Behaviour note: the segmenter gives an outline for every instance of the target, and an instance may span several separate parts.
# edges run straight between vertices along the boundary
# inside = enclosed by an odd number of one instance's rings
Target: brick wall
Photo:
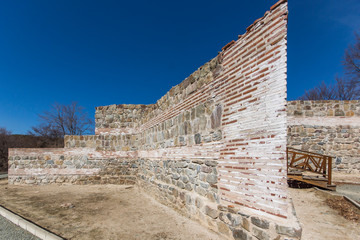
[[[47,151],[12,149],[10,155],[10,181],[30,183],[47,183],[29,173],[38,173],[47,180],[57,176],[69,175],[63,180],[72,182],[72,177],[77,177],[84,183],[99,183],[132,181],[136,175],[137,184],[148,194],[231,239],[249,239],[253,237],[262,239],[290,237],[296,239],[300,238],[301,228],[295,216],[287,193],[285,152],[286,146],[286,121],[287,1],[281,0],[249,27],[244,35],[226,45],[218,55],[193,73],[154,104],[150,105],[116,105],[97,107],[95,116],[96,124],[96,136],[66,136],[64,150]],[[56,162],[63,155],[67,162]],[[50,162],[44,161],[45,155],[49,155]],[[80,166],[78,158],[83,159]],[[36,152],[31,159],[32,151]]]
[[[355,173],[359,173],[360,167],[360,101],[289,101],[288,106],[288,145],[295,148],[334,156],[333,168],[336,170]]]

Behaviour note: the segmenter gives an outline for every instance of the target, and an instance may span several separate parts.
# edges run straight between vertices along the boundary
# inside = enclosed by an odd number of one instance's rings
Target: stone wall
[[[360,101],[290,101],[288,104],[288,146],[308,151],[334,156],[333,168],[336,170],[355,173],[359,173],[360,167]]]
[[[95,116],[96,124],[95,136],[65,136],[65,149],[59,150],[34,150],[12,149],[10,155],[10,182],[30,183],[28,184],[66,181],[78,183],[124,183],[135,180],[143,190],[156,199],[231,239],[284,239],[290,237],[297,240],[301,235],[301,228],[295,216],[287,190],[286,161],[286,121],[287,1],[281,0],[267,11],[263,17],[255,21],[238,39],[227,44],[217,56],[201,67],[154,104],[150,105],[116,105],[97,107]],[[59,161],[62,155],[64,162]]]
[[[113,105],[96,107],[95,120],[95,135],[115,135],[134,134],[138,132],[138,128],[140,123],[138,119],[143,119],[144,113],[149,111],[149,110],[153,109],[153,105],[124,105],[126,104],[117,105]]]
[[[138,167],[137,159],[132,152],[107,152],[109,153],[94,151],[91,149],[79,149],[75,148],[71,150],[54,148],[49,148],[35,149],[30,148],[26,149],[9,149],[9,163],[8,176],[10,184],[37,184],[60,183],[87,184],[135,184]]]
[[[66,149],[79,148],[87,148],[94,149],[97,151],[127,151],[131,150],[134,151],[138,149],[138,143],[136,135],[131,134],[115,135],[105,135],[96,135],[74,136],[65,136],[64,141],[64,145]]]

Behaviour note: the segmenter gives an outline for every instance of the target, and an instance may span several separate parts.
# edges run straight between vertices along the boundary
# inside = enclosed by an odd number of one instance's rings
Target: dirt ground
[[[67,239],[172,239],[176,240],[207,239],[222,239],[219,235],[206,229],[197,223],[182,216],[173,210],[160,204],[151,198],[140,192],[136,187],[112,185],[76,186],[72,185],[22,186],[8,185],[6,180],[0,180],[0,204],[45,228]]]
[[[67,185],[23,186],[8,185],[7,180],[3,178],[0,182],[0,204],[45,228],[67,239],[150,239],[161,240],[222,239],[219,235],[184,217],[173,210],[160,204],[150,197],[142,193],[136,187],[130,186],[108,185],[93,185],[89,186]],[[289,189],[300,222],[303,228],[303,240],[330,240],[335,239],[348,240],[359,239],[360,233],[360,222],[356,220],[348,220],[341,216],[341,211],[333,209],[328,205],[337,205],[340,201],[331,195],[315,189]],[[341,182],[352,183],[359,177],[346,175],[346,181],[341,176],[337,177]],[[342,204],[344,208],[349,208],[347,204]],[[356,214],[360,215],[360,211],[355,210]]]
[[[332,208],[326,202],[333,202],[335,197],[327,193],[322,192],[313,188],[307,189],[295,189],[289,188],[296,212],[303,229],[302,236],[302,240],[335,240],[339,239],[344,240],[349,240],[360,239],[360,222],[356,221],[351,221],[344,218],[339,211]],[[353,210],[357,212],[356,208]]]
[[[342,183],[356,184],[360,184],[360,174],[353,174],[345,173],[341,172],[333,171],[332,176],[332,182],[337,185],[337,184]]]

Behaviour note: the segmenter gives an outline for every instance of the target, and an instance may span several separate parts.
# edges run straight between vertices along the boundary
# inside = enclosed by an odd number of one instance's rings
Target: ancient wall
[[[72,149],[48,148],[36,149],[28,148],[22,149],[9,149],[9,165],[8,174],[9,184],[37,184],[60,183],[87,184],[134,184],[136,181],[136,175],[138,170],[137,159],[132,152],[101,152],[90,149],[84,149],[76,148]]]
[[[359,173],[360,167],[360,101],[290,101],[288,104],[288,146],[308,151],[334,156],[335,160],[332,167],[336,170],[355,173]]]
[[[287,238],[298,239],[301,235],[301,228],[295,216],[287,190],[286,161],[286,129],[287,13],[287,1],[281,0],[267,11],[263,17],[255,21],[238,39],[227,44],[217,56],[201,67],[154,104],[150,105],[116,105],[97,107],[95,116],[96,124],[95,136],[65,136],[65,148],[60,150],[14,149],[10,150],[9,171],[9,181],[30,184],[67,181],[77,183],[130,183],[135,179],[140,188],[161,202],[196,220],[231,239],[283,239]]]

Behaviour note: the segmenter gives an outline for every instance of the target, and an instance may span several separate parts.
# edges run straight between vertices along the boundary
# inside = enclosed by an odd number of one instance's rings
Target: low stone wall
[[[289,101],[288,103],[287,110],[288,116],[303,117],[351,117],[355,116],[360,117],[360,104],[358,100],[347,101],[331,100],[318,100],[314,101],[310,100],[308,101],[304,101],[298,100],[300,101]]]
[[[131,150],[134,151],[138,149],[139,144],[136,135],[127,134],[125,135],[97,135],[75,136],[65,136],[64,141],[64,145],[66,149],[83,148],[88,148],[93,149],[97,151],[127,151]]]
[[[343,171],[351,173],[360,173],[360,101],[332,101],[292,101],[288,102],[288,146],[308,151],[334,156],[333,170]]]
[[[87,184],[134,184],[136,180],[136,176],[138,169],[138,162],[136,158],[131,152],[113,153],[107,153],[95,151],[91,149],[73,149],[72,151],[61,149],[9,149],[9,165],[8,176],[10,184],[37,184],[60,183]]]

